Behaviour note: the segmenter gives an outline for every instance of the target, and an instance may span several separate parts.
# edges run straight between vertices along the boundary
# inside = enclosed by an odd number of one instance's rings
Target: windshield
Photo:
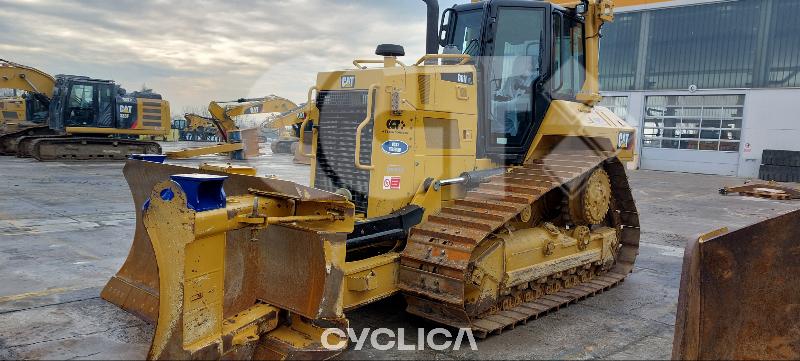
[[[456,23],[453,31],[452,45],[456,46],[461,52],[467,54],[475,56],[480,48],[480,40],[482,20],[482,9],[477,9],[458,13],[455,19]]]

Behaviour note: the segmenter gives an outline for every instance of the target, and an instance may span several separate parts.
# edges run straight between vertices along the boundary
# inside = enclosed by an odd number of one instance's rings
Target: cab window
[[[68,103],[67,113],[65,119],[65,124],[69,126],[82,126],[89,125],[94,123],[94,86],[89,84],[77,84],[72,86]]]
[[[91,108],[93,101],[93,85],[76,85],[72,87],[69,106],[71,108]]]
[[[553,30],[554,34],[553,55],[553,76],[550,82],[554,98],[563,99],[575,99],[576,95],[582,88],[585,78],[585,57],[583,27],[583,23],[556,11],[553,15]]]
[[[533,85],[540,76],[545,14],[544,9],[506,7],[498,10],[496,31],[487,69],[489,92],[489,111],[491,138],[487,139],[490,147],[518,147],[522,146],[533,122]]]
[[[483,16],[483,9],[465,11],[457,14],[457,19],[455,27],[453,31],[453,38],[452,45],[456,46],[462,53],[474,56],[477,55],[480,48],[481,28]]]

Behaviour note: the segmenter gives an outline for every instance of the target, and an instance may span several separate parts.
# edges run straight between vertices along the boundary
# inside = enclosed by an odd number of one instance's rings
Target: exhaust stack
[[[426,54],[438,54],[439,40],[439,5],[438,0],[423,0],[427,6],[427,19],[426,42]]]

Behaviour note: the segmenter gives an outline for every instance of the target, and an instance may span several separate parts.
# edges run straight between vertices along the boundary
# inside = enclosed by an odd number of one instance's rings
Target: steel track
[[[464,199],[456,200],[453,206],[445,207],[437,214],[430,216],[428,221],[413,228],[401,258],[401,267],[398,277],[400,288],[406,296],[409,312],[437,322],[455,327],[470,327],[478,338],[500,332],[604,291],[620,283],[632,270],[637,255],[640,235],[638,216],[623,164],[612,155],[574,151],[551,154],[532,163],[511,169],[508,173],[496,176],[468,193]],[[465,308],[464,292],[474,250],[479,244],[549,192],[586,175],[598,167],[603,167],[609,175],[612,189],[610,220],[617,231],[620,245],[614,266],[607,271],[587,281],[502,311],[481,317],[471,317]]]

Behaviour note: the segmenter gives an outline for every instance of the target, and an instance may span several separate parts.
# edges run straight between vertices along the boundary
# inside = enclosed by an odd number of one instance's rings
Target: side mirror
[[[451,26],[454,22],[457,15],[453,8],[447,8],[443,13],[441,19],[439,30],[439,45],[443,47],[450,44],[447,44],[448,31]]]

